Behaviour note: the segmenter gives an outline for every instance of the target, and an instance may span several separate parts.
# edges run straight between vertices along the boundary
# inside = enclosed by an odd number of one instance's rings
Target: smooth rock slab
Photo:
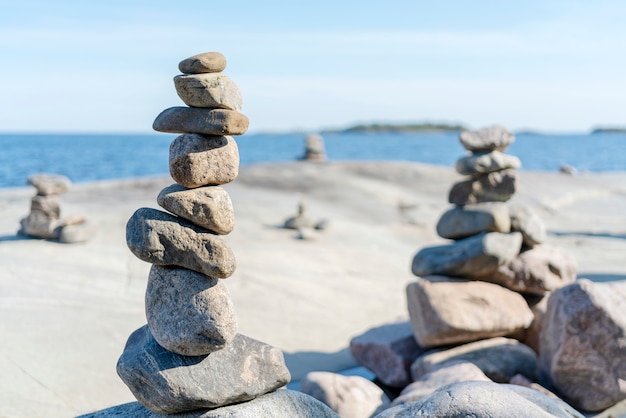
[[[575,281],[577,276],[577,263],[575,258],[561,248],[543,244],[522,252],[519,256],[509,263],[499,267],[497,273],[482,279],[501,285],[518,292],[540,295],[557,289]]]
[[[513,134],[505,128],[499,125],[492,125],[477,130],[461,132],[459,138],[461,145],[470,152],[482,152],[495,150],[500,151],[504,151],[510,144],[514,142],[515,138]]]
[[[203,186],[226,184],[232,181],[237,177],[239,170],[239,156],[237,144],[231,136],[214,136],[195,134],[185,134],[177,137],[170,145],[169,154],[169,168],[172,178],[179,184],[188,188],[195,188]]]
[[[544,223],[541,219],[530,207],[525,206],[523,207],[515,207],[510,210],[511,220],[511,230],[521,232],[523,236],[523,241],[525,245],[531,248],[546,241],[547,235],[546,228]]]
[[[500,286],[486,282],[457,280],[444,277],[431,277],[424,279],[418,278],[416,282],[411,283],[406,287],[407,302],[411,325],[418,344],[425,348],[449,344],[475,341],[480,339],[513,334],[526,328],[531,324],[533,317],[530,309],[522,296]]]
[[[226,67],[227,63],[225,56],[218,52],[207,52],[192,56],[181,61],[178,66],[179,69],[182,73],[187,74],[214,73],[223,71]]]
[[[457,161],[455,166],[456,170],[459,174],[466,175],[482,174],[509,169],[519,169],[521,166],[521,162],[519,158],[512,155],[505,154],[498,151],[487,152],[477,153],[461,158]]]
[[[71,186],[71,181],[65,176],[52,174],[40,173],[31,176],[26,179],[28,183],[36,188],[39,195],[57,195],[66,192]]]
[[[382,389],[372,382],[360,376],[344,376],[336,373],[326,372],[309,372],[301,381],[300,391],[326,404],[342,418],[367,418],[386,408],[390,402]]]
[[[223,406],[250,400],[286,385],[290,378],[281,350],[250,338],[239,334],[224,348],[205,356],[181,356],[166,350],[158,344],[150,333],[147,325],[132,333],[117,364],[117,372],[139,402],[152,411],[169,414]]]
[[[410,366],[424,350],[416,342],[411,325],[407,320],[399,323],[386,324],[369,330],[363,334],[355,337],[350,341],[350,352],[357,362],[374,373],[379,380],[388,386],[402,388],[408,385],[412,380],[410,374]]]
[[[314,418],[336,418],[340,417],[324,404],[308,395],[295,391],[281,389],[261,396],[250,401],[234,405],[226,406],[212,410],[201,410],[184,413],[168,415],[158,414],[147,409],[137,402],[128,403],[81,416],[77,418],[110,418],[114,417],[121,418],[164,418],[168,417],[173,418]]]
[[[483,233],[457,241],[452,244],[424,248],[415,255],[412,264],[412,271],[414,275],[423,277],[433,275],[443,275],[478,279],[492,275],[496,272],[500,266],[507,264],[516,258],[520,251],[522,243],[522,237],[520,233],[506,233],[491,232]]]
[[[478,341],[442,350],[434,350],[419,357],[411,367],[411,372],[414,380],[419,380],[425,375],[448,365],[452,362],[466,361],[474,364],[488,377],[492,380],[501,383],[508,383],[515,374],[522,374],[533,379],[536,373],[537,357],[533,350],[516,340],[502,337],[497,337],[489,339]]]
[[[547,418],[552,417],[573,418],[584,418],[581,414],[559,399],[554,399],[532,389],[519,386],[489,382],[470,381],[450,384],[442,387],[429,396],[416,402],[408,403],[391,408],[376,416],[375,418],[399,418],[432,417],[461,418],[467,417],[478,418],[493,418],[497,417],[518,418]]]
[[[168,266],[178,266],[199,272],[211,277],[226,278],[232,275],[236,267],[236,262],[233,252],[222,238],[194,225],[182,219],[161,211],[149,208],[140,208],[130,218],[126,227],[126,238],[129,249],[140,259],[149,263]]]
[[[626,398],[626,282],[596,283],[583,279],[555,291],[550,295],[540,338],[540,352],[539,365],[542,376],[569,402],[577,408],[588,411],[599,411],[607,408]]]
[[[511,221],[508,206],[507,204],[496,202],[453,207],[445,212],[440,218],[436,226],[436,231],[440,237],[450,239],[460,239],[469,237],[484,232],[499,232],[506,233],[510,232],[511,226]]]
[[[204,355],[221,349],[235,337],[237,330],[237,323],[229,292],[223,281],[186,269],[165,267],[153,265],[150,271],[145,298],[146,316],[151,333],[161,346],[177,354],[188,356]]]
[[[449,193],[448,202],[460,206],[470,204],[488,202],[504,202],[509,200],[514,194],[516,190],[517,176],[515,170],[504,170],[482,175],[478,175],[468,180],[459,182],[453,185]]]
[[[200,187],[193,189],[188,189],[177,184],[174,184],[162,190],[157,197],[157,201],[160,206],[176,215],[181,217],[195,224],[218,234],[228,234],[233,230],[235,223],[235,217],[232,202],[227,192],[223,188],[215,186],[204,187]]]
[[[248,118],[244,115],[236,111],[224,109],[213,109],[182,107],[173,107],[165,110],[159,114],[153,123],[153,129],[160,132],[179,133],[197,133],[211,135],[239,135],[243,134],[247,131],[249,124]]]
[[[206,73],[204,74],[180,75],[174,78],[175,87],[178,95],[184,103],[189,106],[203,108],[218,108],[241,111],[243,101],[241,93],[238,87],[228,76],[218,73]]]

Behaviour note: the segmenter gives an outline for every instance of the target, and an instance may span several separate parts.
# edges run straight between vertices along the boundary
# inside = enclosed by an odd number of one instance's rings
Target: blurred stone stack
[[[117,372],[141,404],[153,412],[170,414],[198,410],[197,416],[213,416],[207,409],[227,407],[226,415],[252,413],[260,407],[280,411],[285,402],[297,403],[301,396],[288,391],[273,392],[290,381],[281,350],[237,333],[237,324],[231,300],[223,280],[233,274],[236,264],[233,252],[221,236],[230,233],[234,226],[234,214],[229,194],[220,186],[232,181],[238,176],[239,158],[237,144],[230,135],[241,135],[248,129],[248,119],[241,113],[242,99],[238,87],[222,72],[227,64],[223,54],[212,52],[197,55],[182,61],[178,67],[183,74],[174,78],[177,94],[190,107],[175,107],[165,110],[156,119],[153,126],[156,131],[182,133],[171,143],[169,163],[171,176],[177,183],[164,189],[157,198],[158,204],[171,213],[149,208],[139,208],[127,223],[127,245],[139,259],[153,264],[149,275],[145,301],[147,323],[130,336],[117,365]],[[152,415],[138,406],[125,407],[129,414]],[[294,409],[285,408],[293,417]]]
[[[57,240],[64,243],[71,243],[87,241],[95,234],[95,228],[86,221],[85,217],[80,215],[61,219],[60,212],[59,195],[68,191],[71,186],[71,182],[66,176],[41,173],[28,177],[27,182],[37,189],[37,193],[31,200],[30,214],[21,220],[21,227],[18,233],[38,238]]]
[[[305,145],[305,151],[304,155],[300,159],[302,160],[316,162],[323,162],[327,160],[325,149],[324,140],[322,136],[318,134],[310,134],[306,136]]]

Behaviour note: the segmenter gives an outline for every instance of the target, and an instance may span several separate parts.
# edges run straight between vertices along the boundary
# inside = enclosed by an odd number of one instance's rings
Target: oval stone
[[[153,129],[160,132],[179,133],[195,133],[211,135],[239,135],[243,134],[247,131],[249,124],[248,118],[244,115],[233,110],[189,107],[172,107],[161,112],[157,117],[153,123]]]
[[[202,74],[181,75],[174,77],[174,82],[177,93],[183,102],[189,106],[203,108],[220,108],[241,111],[243,101],[241,93],[236,84],[226,75],[219,73],[208,73]]]
[[[205,53],[201,53],[185,59],[180,62],[178,67],[181,72],[187,74],[212,73],[223,71],[226,67],[226,59],[224,55],[218,52],[207,52]]]

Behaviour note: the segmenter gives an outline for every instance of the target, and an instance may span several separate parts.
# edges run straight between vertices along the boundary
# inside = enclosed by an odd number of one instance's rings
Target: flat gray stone
[[[537,363],[537,356],[533,350],[516,340],[510,338],[496,337],[441,350],[435,350],[426,353],[418,358],[411,367],[411,372],[414,379],[418,381],[421,377],[453,362],[464,361],[473,363],[488,377],[495,382],[508,383],[515,374],[522,374],[530,378],[535,378]]]
[[[39,173],[26,178],[28,183],[36,188],[39,195],[57,195],[66,192],[71,186],[71,181],[66,176],[53,174]]]
[[[301,381],[300,391],[326,404],[342,418],[358,418],[369,417],[385,409],[390,403],[389,399],[380,387],[361,376],[345,376],[335,373],[319,371],[308,373]]]
[[[416,342],[410,323],[405,321],[374,327],[365,333],[350,339],[350,352],[357,362],[374,373],[378,379],[386,385],[398,388],[402,388],[406,386],[412,381],[410,373],[410,366],[424,350]]]
[[[249,121],[247,117],[241,113],[232,110],[183,107],[172,107],[161,112],[157,117],[153,123],[153,129],[160,132],[179,133],[195,133],[211,135],[240,135],[245,133],[248,129]]]
[[[236,179],[239,171],[239,156],[237,144],[231,136],[214,136],[195,134],[185,134],[179,136],[170,144],[169,155],[169,168],[172,178],[179,184],[188,188],[194,188],[204,186],[226,184]]]
[[[235,225],[235,217],[232,202],[227,192],[223,188],[215,186],[201,187],[191,189],[175,184],[162,190],[157,197],[157,201],[160,206],[176,215],[181,217],[199,226],[207,229],[218,234],[227,234],[231,232]]]
[[[225,348],[204,356],[181,356],[166,350],[157,343],[150,333],[147,325],[132,333],[117,364],[117,373],[140,403],[154,412],[169,414],[223,406],[248,401],[286,385],[290,379],[290,374],[284,362],[283,354],[279,349],[239,334]]]
[[[85,222],[78,223],[66,224],[60,227],[56,233],[58,241],[62,243],[79,243],[88,241],[94,237],[97,232],[97,226],[91,222],[83,221]]]
[[[193,270],[215,278],[226,278],[232,275],[236,267],[236,262],[233,252],[223,239],[191,223],[162,211],[149,208],[140,208],[130,218],[126,227],[126,238],[129,249],[140,259],[149,263],[160,265],[178,266]]]
[[[499,232],[506,233],[510,232],[511,224],[508,205],[498,202],[490,202],[461,206],[457,206],[445,212],[440,218],[436,226],[437,234],[443,238],[454,239],[460,239],[469,237],[484,232]]]
[[[203,108],[217,108],[241,111],[243,101],[241,92],[235,83],[226,75],[219,73],[205,73],[203,74],[179,75],[174,78],[175,87],[178,95],[185,104],[189,106]]]
[[[474,152],[482,152],[495,150],[500,151],[504,151],[515,139],[514,135],[504,127],[499,125],[491,125],[477,130],[469,131],[464,131],[460,133],[459,139],[462,146],[469,151]]]
[[[477,175],[468,180],[459,182],[453,185],[449,193],[448,202],[460,206],[470,204],[488,202],[504,202],[509,200],[514,194],[516,190],[517,178],[517,173],[513,170],[504,170],[481,175]]]
[[[586,411],[600,411],[609,407],[626,398],[626,282],[596,283],[583,279],[555,291],[550,295],[540,338],[540,356],[539,363],[541,375],[548,383],[548,388],[555,387],[560,395],[573,406]]]
[[[225,56],[218,52],[207,52],[192,56],[181,61],[178,66],[180,71],[185,74],[190,74],[213,73],[223,71],[226,67],[227,62]]]
[[[425,348],[457,343],[469,342],[492,337],[510,335],[523,330],[531,324],[533,317],[530,309],[522,296],[501,286],[485,282],[457,280],[444,277],[435,277],[431,276],[424,279],[418,278],[416,282],[408,284],[406,290],[408,311],[415,338],[420,346]]]
[[[184,413],[167,415],[160,414],[150,411],[137,402],[127,403],[78,417],[79,418],[110,418],[114,417],[123,418],[157,418],[161,417],[180,418],[314,418],[340,418],[330,408],[308,395],[295,391],[281,389],[276,391],[265,394],[250,401],[234,405],[226,406],[212,410],[201,410]]]
[[[513,385],[476,381],[467,381],[447,385],[440,388],[431,395],[416,402],[408,403],[391,408],[376,416],[375,418],[399,418],[432,417],[461,418],[467,417],[478,418],[494,418],[498,417],[517,418],[542,418],[557,417],[562,418],[583,418],[584,416],[559,399],[554,399],[532,389]]]
[[[547,235],[545,224],[531,208],[526,206],[512,208],[510,211],[511,219],[511,230],[522,232],[524,245],[531,247],[544,243],[546,239]]]
[[[461,158],[457,161],[455,166],[456,170],[459,174],[466,175],[482,174],[509,169],[519,169],[521,166],[521,162],[519,158],[515,156],[502,153],[498,151],[492,151],[490,152],[480,152]]]
[[[150,271],[145,298],[146,316],[151,333],[161,346],[177,354],[188,356],[196,356],[208,354],[221,349],[233,339],[237,332],[237,322],[229,292],[222,280],[212,278],[191,270],[153,265]]]
[[[433,275],[441,275],[479,279],[495,274],[500,266],[510,263],[517,257],[521,249],[522,237],[520,233],[506,233],[491,232],[480,234],[459,240],[451,244],[424,248],[415,255],[412,262],[412,271],[414,275],[422,277]]]
[[[577,263],[574,257],[561,248],[543,244],[522,252],[512,261],[500,267],[496,273],[483,279],[491,282],[496,283],[518,292],[540,295],[557,289],[575,281],[577,276]]]

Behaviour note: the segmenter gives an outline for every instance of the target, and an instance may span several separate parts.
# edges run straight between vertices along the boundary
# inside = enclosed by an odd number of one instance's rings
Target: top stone
[[[218,52],[207,52],[192,56],[183,60],[179,64],[179,70],[185,74],[192,74],[211,73],[220,72],[224,70],[226,66],[226,59],[224,55]]]
[[[57,195],[66,192],[71,187],[71,182],[66,176],[52,174],[40,173],[28,177],[27,182],[36,188],[38,195]]]
[[[480,152],[496,150],[499,151],[504,151],[515,139],[514,135],[505,128],[499,125],[494,125],[471,131],[463,131],[460,135],[460,141],[463,147],[471,152]]]

